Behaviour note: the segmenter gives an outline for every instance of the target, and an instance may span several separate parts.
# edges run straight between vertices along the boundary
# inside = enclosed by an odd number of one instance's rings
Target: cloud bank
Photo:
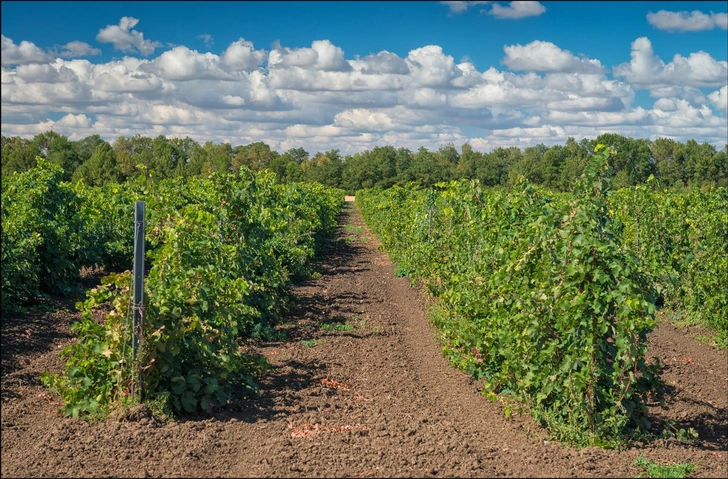
[[[439,45],[421,45],[403,56],[384,50],[362,57],[350,55],[328,39],[319,39],[305,46],[275,45],[268,51],[241,37],[216,52],[199,50],[203,43],[212,44],[212,36],[199,35],[191,46],[178,45],[155,54],[161,45],[134,29],[140,23],[137,18],[123,17],[118,24],[101,28],[97,40],[126,55],[109,61],[94,61],[98,48],[76,40],[50,51],[24,40],[2,36],[2,134],[28,137],[52,129],[76,140],[96,133],[111,141],[122,135],[190,137],[198,141],[228,142],[237,145],[261,140],[280,152],[300,146],[311,152],[339,148],[344,155],[388,144],[415,149],[422,146],[435,150],[445,143],[471,143],[475,149],[490,150],[497,147],[563,144],[568,137],[591,138],[608,131],[639,138],[669,137],[682,141],[692,138],[722,147],[727,138],[728,64],[702,51],[664,61],[655,54],[649,37],[638,37],[622,55],[630,60],[612,67],[547,41],[503,45],[502,68],[492,66],[482,71],[467,60],[458,61]],[[517,10],[535,12],[534,2],[513,2],[511,19]],[[645,90],[653,100],[651,105],[634,106],[636,94]]]

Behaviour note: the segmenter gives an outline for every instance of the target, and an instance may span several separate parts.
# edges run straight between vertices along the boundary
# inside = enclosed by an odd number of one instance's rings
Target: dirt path
[[[211,417],[159,425],[146,414],[95,424],[59,417],[56,402],[45,393],[36,376],[45,369],[60,371],[59,347],[71,339],[68,328],[76,313],[57,311],[3,321],[2,424],[2,477],[72,476],[381,477],[579,477],[634,476],[642,471],[633,464],[638,455],[663,463],[690,462],[700,465],[696,477],[723,477],[727,474],[726,354],[686,336],[686,332],[663,323],[651,337],[651,351],[662,359],[671,394],[668,411],[655,410],[656,417],[677,417],[679,427],[695,427],[700,434],[700,441],[682,442],[672,439],[625,451],[574,450],[546,440],[545,432],[528,416],[505,417],[499,404],[488,402],[466,375],[448,366],[442,356],[424,308],[426,300],[405,278],[394,277],[394,269],[355,209],[347,207],[337,239],[323,266],[323,276],[295,288],[299,300],[285,327],[290,341],[256,345],[275,367],[261,383],[261,395],[243,412],[224,411]]]

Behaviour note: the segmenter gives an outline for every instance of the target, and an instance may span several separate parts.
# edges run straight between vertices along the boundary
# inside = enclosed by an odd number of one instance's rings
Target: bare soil
[[[667,409],[653,408],[654,422],[672,417],[677,428],[694,428],[700,436],[697,440],[662,439],[626,450],[572,449],[550,440],[544,430],[527,414],[505,417],[501,403],[487,401],[467,375],[447,365],[426,314],[428,299],[405,278],[394,277],[394,268],[352,205],[344,211],[337,237],[322,264],[322,276],[294,288],[298,300],[281,328],[287,332],[288,342],[259,342],[250,346],[267,357],[274,368],[261,380],[260,397],[249,401],[245,411],[222,410],[209,417],[186,417],[174,422],[157,421],[143,405],[104,422],[91,423],[59,416],[59,402],[38,381],[42,371],[60,372],[64,365],[57,352],[73,340],[69,325],[78,318],[72,300],[50,299],[27,313],[2,319],[2,477],[224,477],[633,477],[644,472],[633,463],[639,455],[662,464],[685,462],[697,464],[696,477],[727,477],[728,452],[727,374],[726,353],[690,336],[703,332],[678,328],[663,320],[650,337],[650,351],[664,363],[663,375],[668,385]]]

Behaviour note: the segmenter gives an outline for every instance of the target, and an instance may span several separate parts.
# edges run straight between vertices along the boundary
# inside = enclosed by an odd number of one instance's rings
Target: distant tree
[[[209,141],[203,145],[201,153],[201,158],[204,162],[201,166],[200,176],[207,177],[211,172],[227,172],[231,171],[231,161],[233,154],[233,148],[229,143],[215,144]]]
[[[482,153],[474,151],[469,143],[464,143],[461,148],[461,152],[458,164],[454,175],[459,178],[473,179],[477,177],[476,170],[477,172],[477,163],[482,161]]]
[[[414,182],[418,183],[424,186],[431,186],[446,179],[447,172],[442,171],[440,162],[437,154],[430,151],[424,147],[420,147],[418,151],[414,156],[411,168]]]
[[[110,182],[117,183],[121,181],[124,177],[119,167],[114,150],[110,144],[104,141],[98,145],[89,160],[78,167],[74,173],[73,178],[74,182],[82,179],[88,184],[92,186],[101,186]]]
[[[457,178],[457,169],[460,159],[460,155],[452,142],[451,142],[446,145],[441,146],[437,152],[437,158],[439,166],[439,170],[441,171],[441,176],[445,181]]]
[[[22,172],[27,171],[37,166],[36,159],[37,153],[34,146],[29,140],[18,137],[9,137],[1,136],[2,176],[10,175],[14,172]]]
[[[578,144],[573,137],[569,137],[564,148],[567,154],[559,175],[558,189],[561,191],[572,191],[577,180],[583,172],[590,158],[593,154],[594,145],[590,140],[582,139]]]
[[[505,148],[499,147],[491,152],[483,155],[483,160],[477,166],[477,176],[481,183],[486,186],[503,186],[507,184],[509,171],[510,167],[520,161],[522,156],[521,151],[518,147],[513,147]]]
[[[248,145],[235,147],[233,151],[233,156],[231,160],[231,167],[233,171],[239,170],[240,166],[244,165],[253,171],[260,171],[268,168],[273,160],[280,156],[277,152],[271,150],[270,146],[263,142],[256,142]]]
[[[715,146],[708,143],[699,143],[694,140],[688,140],[685,144],[685,174],[688,186],[716,186],[719,181],[726,178],[725,164],[721,161],[721,157],[716,150]]]
[[[99,134],[94,134],[77,141],[71,142],[77,153],[79,160],[79,164],[83,164],[89,159],[96,149],[98,145],[105,142]]]
[[[69,180],[80,163],[79,156],[77,151],[72,143],[64,136],[53,131],[50,131],[36,135],[30,142],[31,146],[37,153],[37,154],[50,162],[59,166],[63,169],[62,179]]]
[[[649,141],[642,139],[637,140],[613,133],[606,133],[599,136],[595,140],[597,144],[601,143],[614,148],[616,153],[613,160],[614,182],[615,187],[625,187],[644,182],[652,174],[656,172]]]
[[[542,184],[546,181],[547,175],[546,166],[544,160],[544,154],[549,150],[545,145],[541,144],[532,147],[526,148],[521,156],[522,157],[510,166],[508,174],[508,184],[513,185],[522,177],[533,183]]]
[[[665,138],[657,138],[650,146],[656,169],[656,175],[665,187],[679,188],[684,187],[686,178],[685,169],[685,155],[684,146],[673,139]]]
[[[410,182],[414,181],[414,173],[412,169],[414,155],[409,149],[402,147],[397,150],[395,161],[396,169],[396,183],[400,185],[404,185]]]
[[[300,164],[309,159],[309,153],[305,149],[298,147],[300,148],[293,148],[289,149],[286,153],[294,162]]]
[[[152,140],[152,157],[149,165],[151,170],[155,172],[158,177],[167,178],[182,176],[186,165],[182,153],[175,143],[161,134]]]
[[[181,167],[183,176],[195,176],[199,175],[199,169],[197,172],[193,172],[191,167],[192,159],[201,149],[201,145],[190,137],[186,137],[184,138],[173,138],[169,139],[170,143],[175,147],[179,155],[178,168]]]
[[[301,165],[303,170],[304,180],[312,182],[318,182],[327,186],[338,187],[341,183],[341,177],[343,165],[338,149],[334,149],[323,153],[319,152],[312,158]]]

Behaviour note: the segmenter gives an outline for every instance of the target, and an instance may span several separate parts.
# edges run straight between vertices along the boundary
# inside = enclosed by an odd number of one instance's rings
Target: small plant
[[[663,424],[662,437],[669,438],[674,438],[681,442],[685,442],[699,438],[698,437],[698,433],[695,429],[691,427],[687,429],[681,428],[678,429],[676,425],[674,420],[668,419]]]
[[[654,461],[647,460],[641,454],[635,461],[635,465],[643,468],[646,473],[648,478],[684,478],[696,469],[697,465],[690,463],[684,463],[661,465]],[[642,473],[637,477],[645,477]]]
[[[321,329],[325,331],[334,331],[353,332],[355,328],[349,324],[345,323],[327,323],[321,325]]]
[[[311,348],[321,343],[323,341],[319,340],[303,340],[302,339],[301,344],[309,348]]]
[[[400,265],[397,265],[397,266],[394,273],[396,277],[407,277],[411,275],[411,272],[407,269]]]
[[[349,319],[344,323],[326,323],[321,325],[321,329],[325,331],[332,331],[353,332],[357,329],[363,328],[367,320],[359,317],[354,317]]]
[[[359,234],[363,233],[363,228],[362,226],[346,224],[344,227],[346,231],[352,233]]]

